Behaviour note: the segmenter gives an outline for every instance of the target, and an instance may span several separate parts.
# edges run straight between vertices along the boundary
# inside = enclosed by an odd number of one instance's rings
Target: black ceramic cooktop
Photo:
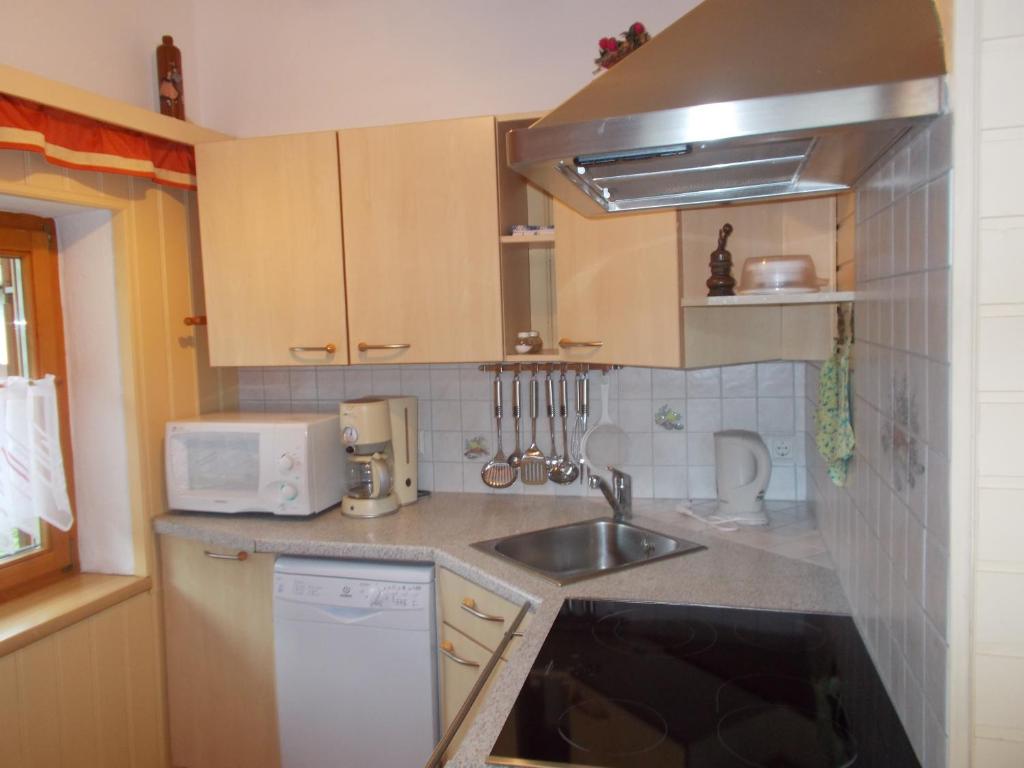
[[[571,600],[564,605],[493,748],[488,764],[524,766],[585,766],[589,768],[840,768],[844,766],[919,768],[919,764],[851,619],[843,616],[661,604]]]

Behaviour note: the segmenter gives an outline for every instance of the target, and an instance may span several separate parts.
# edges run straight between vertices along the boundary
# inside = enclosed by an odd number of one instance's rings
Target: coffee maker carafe
[[[341,403],[340,409],[341,438],[345,449],[346,462],[345,495],[342,501],[342,513],[353,517],[370,518],[393,513],[403,505],[415,502],[417,498],[417,440],[418,418],[416,397],[368,397]]]

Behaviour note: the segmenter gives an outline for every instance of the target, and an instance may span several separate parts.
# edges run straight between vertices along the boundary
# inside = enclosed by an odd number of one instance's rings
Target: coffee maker
[[[415,397],[367,397],[340,403],[340,431],[346,459],[342,513],[350,517],[371,518],[389,514],[417,500],[417,448],[418,420],[417,401]]]

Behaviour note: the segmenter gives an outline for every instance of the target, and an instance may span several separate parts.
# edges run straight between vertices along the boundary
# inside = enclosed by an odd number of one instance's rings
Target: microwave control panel
[[[432,584],[398,583],[292,574],[275,574],[275,596],[287,600],[338,607],[389,610],[420,610],[433,595]]]

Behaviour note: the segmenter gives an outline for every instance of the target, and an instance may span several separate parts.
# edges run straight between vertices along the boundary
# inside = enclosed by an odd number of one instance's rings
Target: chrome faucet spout
[[[608,467],[612,474],[612,483],[608,482],[598,475],[591,473],[588,468],[588,481],[591,488],[600,490],[613,510],[613,519],[617,522],[622,522],[632,516],[632,503],[631,476],[613,467]]]

